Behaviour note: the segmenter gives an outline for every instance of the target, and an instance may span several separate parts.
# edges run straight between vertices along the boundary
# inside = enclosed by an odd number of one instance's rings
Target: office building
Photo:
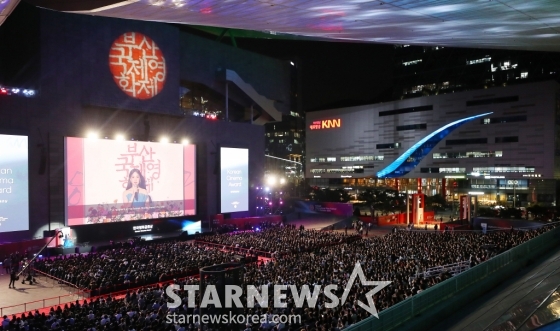
[[[522,206],[531,203],[555,203],[557,199],[557,180],[560,175],[560,143],[558,126],[560,115],[559,85],[554,81],[541,82],[401,100],[378,104],[307,113],[306,153],[308,158],[305,176],[318,186],[354,187],[383,186],[403,190],[421,191],[429,195],[478,194],[480,202],[489,204],[515,202]]]

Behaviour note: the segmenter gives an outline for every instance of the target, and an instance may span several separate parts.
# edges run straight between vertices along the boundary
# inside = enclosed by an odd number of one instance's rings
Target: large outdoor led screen
[[[195,165],[195,145],[187,145],[131,141],[118,141],[98,139],[70,138],[66,139],[66,216],[67,226],[128,221],[194,215],[196,206],[195,195],[196,182]]]
[[[29,196],[28,163],[28,136],[4,135],[0,135],[0,232],[22,231],[29,230]]]
[[[248,211],[248,177],[249,173],[248,169],[249,153],[248,149],[232,148],[220,148],[221,177],[221,213]]]

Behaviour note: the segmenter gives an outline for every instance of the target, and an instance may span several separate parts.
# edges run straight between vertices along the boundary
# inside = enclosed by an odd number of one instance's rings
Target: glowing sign
[[[110,49],[109,56],[109,66],[115,82],[119,87],[123,91],[128,95],[135,98],[144,100],[152,98],[159,93],[163,89],[166,77],[166,66],[165,59],[160,49],[153,40],[148,37],[136,32],[129,32],[122,35],[115,40]]]
[[[312,130],[326,129],[333,128],[337,128],[341,127],[341,120],[340,118],[338,119],[323,120],[317,121],[313,121],[309,128]]]
[[[153,225],[149,224],[151,225],[145,225],[133,226],[133,230],[135,233],[148,232],[152,231],[153,227]]]

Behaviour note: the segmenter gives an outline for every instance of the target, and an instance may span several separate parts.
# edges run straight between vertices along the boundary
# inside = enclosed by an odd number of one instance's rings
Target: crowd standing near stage
[[[367,279],[392,282],[373,297],[377,310],[382,311],[451,277],[451,272],[444,270],[430,277],[423,277],[422,272],[429,268],[467,260],[471,266],[475,266],[554,227],[547,226],[537,230],[525,231],[510,230],[490,232],[486,235],[472,232],[395,231],[383,236],[361,239],[351,242],[343,242],[338,245],[317,247],[311,251],[282,256],[263,262],[245,265],[245,284],[255,285],[259,289],[276,285],[314,286],[336,284],[339,289],[334,293],[340,298],[356,262],[360,263]],[[29,313],[19,319],[6,317],[8,329],[21,330],[154,330],[191,331],[233,330],[256,331],[266,330],[279,331],[340,331],[371,315],[357,305],[357,300],[367,302],[365,294],[372,289],[355,282],[344,304],[327,310],[325,303],[330,301],[321,293],[314,308],[308,307],[296,308],[290,290],[286,291],[288,307],[281,309],[258,307],[245,309],[245,314],[268,315],[301,315],[301,324],[276,324],[271,321],[240,326],[228,325],[169,324],[165,317],[170,313],[201,314],[200,308],[186,308],[186,292],[178,292],[183,299],[183,306],[173,309],[168,308],[169,299],[162,288],[156,287],[129,292],[125,298],[96,299],[85,304],[77,303],[53,310],[49,314]],[[93,283],[98,284],[100,277],[104,278],[107,270],[115,271],[107,274],[120,276],[122,271],[137,268],[142,272],[164,273],[165,264],[151,263],[149,268],[140,268],[142,261],[165,259],[173,266],[191,256],[192,265],[229,262],[232,254],[198,247],[181,242],[131,248],[131,250],[117,249],[75,258],[54,260],[48,266],[54,274],[61,275],[70,267],[85,268],[86,279],[96,279]],[[276,235],[283,246],[293,242],[293,235],[300,233],[301,229],[276,229]],[[182,284],[198,284],[199,280],[195,276],[175,282]],[[335,238],[345,238],[336,233],[322,232]],[[248,236],[241,234],[230,235],[244,239]],[[269,233],[267,238],[271,239],[274,233]]]

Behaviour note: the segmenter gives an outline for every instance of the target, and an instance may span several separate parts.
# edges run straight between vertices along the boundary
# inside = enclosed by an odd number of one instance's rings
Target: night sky
[[[336,42],[296,41],[242,39],[237,41],[238,47],[280,59],[299,59],[298,66],[302,79],[303,111],[309,111],[360,104],[366,104],[374,102],[379,95],[390,90],[392,83],[393,45]]]

